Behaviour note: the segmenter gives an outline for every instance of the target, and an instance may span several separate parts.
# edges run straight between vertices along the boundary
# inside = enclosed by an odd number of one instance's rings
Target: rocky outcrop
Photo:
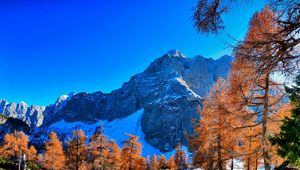
[[[144,108],[141,124],[147,142],[158,148],[162,151],[170,151],[179,143],[186,144],[185,134],[189,134],[193,133],[191,118],[198,118],[198,110],[201,106],[202,97],[204,97],[217,79],[222,76],[224,79],[229,71],[232,58],[228,56],[224,56],[217,60],[205,58],[201,56],[197,56],[193,58],[187,58],[182,53],[177,50],[172,50],[161,57],[152,62],[148,68],[143,72],[135,75],[127,82],[123,84],[121,88],[108,93],[97,92],[93,93],[84,93],[72,94],[60,97],[55,104],[44,107],[33,106],[29,107],[23,103],[16,104],[0,103],[0,112],[8,116],[20,119],[32,126],[38,126],[42,125],[45,128],[53,123],[63,119],[68,122],[81,121],[91,123],[101,120],[112,120],[126,117],[139,110]]]
[[[27,124],[27,125],[32,126],[38,127],[42,125],[44,115],[45,107],[33,105],[32,106],[28,106],[27,104],[23,102],[17,103],[8,103],[8,102],[4,100],[0,100],[0,114],[2,114],[9,117],[21,120]]]

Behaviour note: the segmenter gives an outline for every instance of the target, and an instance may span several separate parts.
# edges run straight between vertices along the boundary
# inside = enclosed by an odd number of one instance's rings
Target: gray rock
[[[0,99],[0,114],[2,114],[9,117],[21,120],[27,124],[29,126],[34,127],[38,127],[42,125],[43,121],[45,107],[41,106],[37,106],[33,105],[29,107],[25,102],[15,103],[9,103],[6,101],[2,99],[1,101]]]

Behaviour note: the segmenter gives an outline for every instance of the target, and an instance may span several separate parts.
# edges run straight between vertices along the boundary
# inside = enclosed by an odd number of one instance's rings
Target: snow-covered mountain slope
[[[41,126],[40,129],[46,129],[58,123],[66,125],[76,123],[80,124],[85,123],[81,127],[89,127],[100,121],[112,122],[112,126],[117,126],[114,122],[130,117],[143,108],[143,113],[139,119],[141,124],[140,128],[143,133],[143,139],[148,143],[163,152],[168,152],[173,150],[178,143],[187,144],[186,135],[193,133],[193,126],[191,122],[192,118],[199,118],[198,110],[202,105],[202,99],[208,92],[216,80],[220,77],[225,78],[229,71],[232,58],[228,56],[224,56],[219,59],[215,60],[198,56],[191,58],[186,57],[179,50],[172,50],[153,61],[145,71],[131,77],[129,81],[124,83],[121,88],[114,90],[110,93],[104,93],[100,92],[88,93],[83,92],[60,97],[55,103],[44,108],[37,114],[32,114],[26,109],[31,107],[23,105],[20,107],[8,107],[7,102],[0,103],[0,113],[17,118],[22,120],[32,127],[37,127]],[[65,133],[70,133],[68,129],[64,128]],[[129,129],[124,130],[129,132]]]
[[[52,131],[58,132],[59,136],[63,136],[63,141],[67,142],[71,135],[71,133],[65,133],[67,132],[71,132],[77,129],[82,129],[87,137],[87,141],[88,143],[98,126],[102,126],[104,128],[104,132],[107,137],[112,140],[115,140],[120,147],[123,147],[122,141],[126,140],[128,138],[125,134],[132,134],[138,136],[141,143],[143,147],[142,152],[143,156],[154,155],[160,155],[164,154],[166,157],[170,157],[175,152],[162,153],[156,148],[145,141],[145,136],[141,128],[141,119],[145,109],[141,109],[136,112],[125,118],[116,119],[111,122],[103,120],[98,120],[98,122],[90,124],[78,121],[76,122],[67,122],[64,120],[62,120],[53,124],[48,127],[44,134],[48,134]],[[40,139],[46,140],[47,136],[43,135]],[[183,149],[187,150],[184,146]]]

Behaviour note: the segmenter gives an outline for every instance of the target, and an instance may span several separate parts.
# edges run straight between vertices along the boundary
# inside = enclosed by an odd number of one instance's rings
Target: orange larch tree
[[[28,138],[21,130],[20,132],[16,131],[10,134],[6,134],[4,137],[4,144],[1,148],[1,156],[8,158],[12,158],[19,159],[20,155],[22,156],[23,154],[27,153],[28,149]]]
[[[156,155],[152,155],[151,164],[151,169],[154,170],[158,170],[160,167],[159,162]]]
[[[224,169],[226,164],[231,161],[231,168],[233,168],[234,160],[237,154],[236,149],[238,142],[236,135],[236,129],[232,128],[238,123],[236,117],[233,113],[229,111],[228,106],[228,95],[229,83],[222,79],[219,79],[209,93],[205,99],[203,103],[203,108],[201,112],[200,111],[201,118],[200,122],[196,124],[195,129],[195,133],[198,135],[191,141],[192,143],[190,148],[193,152],[193,163],[195,167],[201,167],[207,169],[214,169],[212,168]]]
[[[58,138],[56,133],[55,132],[51,132],[49,135],[49,141],[45,143],[45,147],[44,156],[41,161],[42,163],[43,168],[47,169],[48,170],[63,170],[65,169],[66,159],[63,149],[62,144]]]
[[[121,160],[122,162],[121,169],[128,170],[128,169],[131,170],[136,169],[142,156],[141,155],[142,146],[140,142],[139,143],[139,138],[140,137],[129,134],[125,134],[127,135],[129,139],[123,141],[123,145],[124,145],[121,152]]]
[[[168,165],[170,170],[175,170],[176,169],[176,165],[175,161],[174,156],[171,156],[169,160],[168,161]]]
[[[114,169],[119,169],[121,165],[121,151],[118,145],[115,141],[111,140],[110,140],[108,144],[108,165],[109,169],[116,170]]]
[[[4,144],[0,149],[0,156],[2,156],[13,161],[18,164],[18,168],[20,169],[22,165],[21,166],[22,162],[24,165],[22,166],[26,167],[26,160],[35,161],[36,155],[36,151],[34,147],[32,145],[29,149],[28,147],[28,143],[29,141],[27,136],[21,131],[16,131],[10,134],[6,134],[4,138]]]
[[[283,84],[279,83],[273,79],[273,75],[278,72],[281,67],[279,63],[273,62],[274,56],[273,57],[274,52],[270,44],[261,44],[261,42],[270,40],[270,35],[277,32],[280,28],[275,21],[276,16],[270,8],[267,5],[262,11],[255,13],[251,20],[249,29],[245,40],[236,49],[236,63],[232,69],[232,75],[235,75],[235,78],[240,80],[245,78],[244,85],[238,84],[237,81],[231,83],[231,86],[235,87],[237,96],[240,96],[240,99],[244,100],[243,107],[248,109],[251,114],[247,114],[247,116],[251,115],[256,118],[254,122],[246,122],[252,124],[247,127],[252,127],[253,123],[261,126],[260,136],[261,142],[262,160],[263,158],[264,167],[269,170],[272,163],[274,163],[270,155],[270,144],[268,140],[268,135],[271,131],[268,129],[270,122],[270,116],[276,113],[281,106],[284,93]],[[249,70],[253,73],[247,77],[242,76],[244,72]],[[242,67],[237,67],[238,64],[244,65],[250,64],[252,68],[246,67],[248,70]]]
[[[103,129],[100,125],[96,130],[91,139],[89,146],[90,159],[92,164],[92,168],[97,169],[118,169],[120,166],[120,149],[118,145],[112,140],[108,140],[106,136],[104,134]]]
[[[74,130],[72,136],[70,140],[68,143],[67,158],[67,168],[77,170],[81,167],[84,167],[87,162],[87,148],[86,139],[87,139],[83,131],[81,130]]]
[[[36,161],[37,159],[37,150],[33,147],[35,146],[30,146],[30,147],[27,152],[28,158],[27,159],[31,161]]]
[[[105,169],[109,167],[105,167],[108,165],[108,157],[109,153],[108,150],[108,146],[109,142],[106,136],[104,135],[102,127],[97,127],[97,128],[95,131],[95,132],[91,138],[91,140],[89,146],[89,150],[90,156],[89,156],[91,160],[92,168],[97,169]]]
[[[162,154],[159,158],[159,165],[160,169],[167,169],[168,167],[167,161],[165,156],[163,155]]]
[[[188,157],[187,153],[183,150],[182,151],[181,146],[182,145],[178,144],[175,149],[176,149],[175,155],[174,158],[176,166],[179,169],[187,169],[189,165],[188,162]]]

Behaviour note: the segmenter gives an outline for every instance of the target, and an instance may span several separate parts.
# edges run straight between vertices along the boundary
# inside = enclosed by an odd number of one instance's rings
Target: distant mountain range
[[[216,60],[199,56],[191,58],[185,57],[179,50],[172,50],[153,61],[147,69],[143,72],[132,76],[129,81],[124,83],[121,88],[114,90],[110,93],[95,92],[93,93],[72,93],[59,97],[55,103],[45,107],[32,105],[30,106],[23,102],[17,103],[9,103],[5,100],[0,100],[0,113],[6,118],[22,120],[26,126],[30,127],[28,133],[33,141],[40,144],[46,133],[52,130],[58,131],[62,140],[66,140],[71,130],[80,126],[89,136],[99,124],[104,124],[109,137],[114,136],[119,144],[121,139],[119,132],[135,133],[141,136],[142,143],[162,152],[171,152],[178,143],[187,144],[185,135],[194,133],[191,122],[192,118],[199,118],[198,109],[202,107],[202,100],[219,77],[226,78],[233,58],[226,55]],[[8,127],[13,126],[13,121],[0,121],[2,125],[0,130],[1,134],[9,132]],[[152,151],[146,151],[145,155]],[[138,114],[138,117],[133,117]]]

